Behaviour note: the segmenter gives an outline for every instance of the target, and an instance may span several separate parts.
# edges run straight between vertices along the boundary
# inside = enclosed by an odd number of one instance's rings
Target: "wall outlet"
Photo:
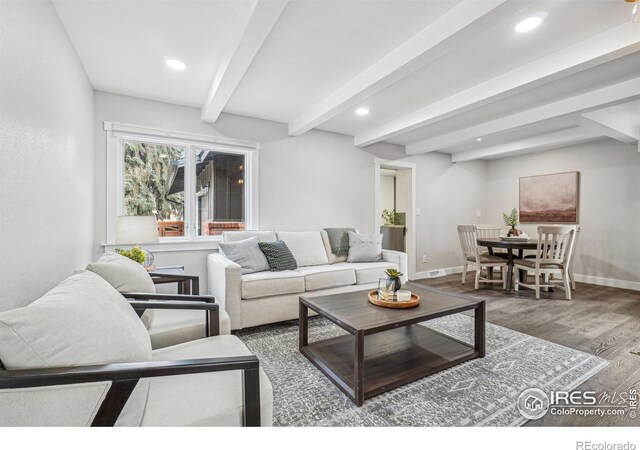
[[[421,214],[421,210],[420,208],[416,208],[415,210],[415,214],[416,216],[420,216]]]
[[[427,255],[422,255],[422,262],[425,263],[427,262]]]
[[[481,217],[481,210],[477,210],[476,213],[476,217],[479,218]]]

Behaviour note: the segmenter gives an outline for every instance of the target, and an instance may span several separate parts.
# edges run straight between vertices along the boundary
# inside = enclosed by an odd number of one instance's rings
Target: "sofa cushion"
[[[333,254],[330,244],[327,231],[323,229],[321,231],[321,235],[329,261],[330,264],[334,264],[342,262],[346,262],[347,258],[347,255],[340,256]]]
[[[258,272],[241,276],[241,285],[242,299],[249,299],[269,296],[300,293],[305,292],[305,282],[304,275],[292,270],[276,272]]]
[[[349,253],[347,258],[347,262],[373,262],[382,260],[382,234],[362,234],[353,232],[349,232]]]
[[[300,232],[282,231],[278,231],[278,239],[283,240],[291,251],[297,262],[298,266],[307,266],[324,265],[329,264],[327,253],[321,237],[320,231],[306,231]]]
[[[334,265],[324,265],[322,266],[311,266],[296,269],[296,272],[303,274],[305,278],[305,290],[310,291],[335,287],[348,286],[356,283],[355,271],[350,267],[337,267]]]
[[[264,253],[269,265],[270,271],[275,271],[292,270],[298,267],[297,263],[293,255],[287,246],[283,241],[278,240],[274,242],[259,242],[259,248]]]
[[[200,310],[172,310],[158,309],[148,330],[151,340],[151,345],[154,350],[195,340],[205,338],[205,312]],[[225,309],[220,306],[219,313],[219,335],[230,334],[230,318]]]
[[[220,243],[219,247],[224,256],[241,266],[241,274],[265,271],[270,269],[267,259],[258,244],[258,236],[253,237],[243,240],[226,243]]]
[[[242,370],[217,372],[152,378],[149,393],[142,424],[144,426],[243,426]],[[154,350],[152,358],[156,361],[252,355],[250,351],[236,336],[228,335],[202,339],[159,350]],[[260,369],[260,388],[261,420],[263,427],[272,425],[273,395],[272,386],[262,369]]]
[[[356,283],[357,285],[372,283],[377,283],[380,278],[386,278],[385,270],[392,268],[399,270],[399,266],[394,263],[383,261],[379,262],[351,263],[339,263],[332,267],[341,267],[350,268],[355,271],[356,279]]]
[[[76,366],[115,363],[151,361],[151,346],[148,332],[130,305],[112,286],[99,276],[89,271],[81,271],[68,278],[28,306],[0,313],[0,358],[7,369],[20,369]],[[149,384],[143,379],[136,387],[118,420],[118,424],[134,426],[140,423]]]
[[[145,268],[138,263],[122,255],[112,252],[105,252],[98,260],[97,262],[89,264],[86,269],[99,275],[107,281],[112,286],[121,293],[131,292],[154,293],[156,292],[155,286],[152,279]],[[147,328],[153,319],[155,310],[146,310],[141,318]]]
[[[234,231],[224,232],[222,235],[222,240],[226,243],[230,242],[234,242],[247,239],[253,237],[257,237],[260,242],[267,242],[276,241],[277,237],[275,231],[265,231],[247,230],[242,231]]]

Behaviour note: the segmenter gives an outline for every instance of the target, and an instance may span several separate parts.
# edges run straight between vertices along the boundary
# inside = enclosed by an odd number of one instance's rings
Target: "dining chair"
[[[499,238],[501,234],[504,227],[499,224],[476,224],[477,237],[481,239],[484,238]],[[494,250],[493,253],[496,256],[507,257],[507,252],[500,250]],[[490,255],[489,250],[482,246],[482,255]]]
[[[473,267],[476,271],[475,278],[475,289],[479,290],[479,282],[490,283],[502,282],[504,290],[506,287],[506,272],[507,262],[505,259],[495,255],[485,255],[480,253],[480,248],[477,243],[478,234],[476,225],[457,225],[458,233],[464,260],[463,264],[462,285],[466,283],[466,274],[469,266]],[[493,280],[490,275],[483,278],[481,275],[482,268],[486,268],[488,274],[491,267],[500,267],[501,271],[501,280]]]
[[[538,235],[536,258],[517,259],[514,263],[514,268],[525,271],[527,275],[532,272],[536,281],[533,285],[519,280],[517,276],[514,285],[517,292],[521,286],[535,290],[536,299],[540,299],[540,288],[546,289],[556,287],[563,289],[567,300],[571,300],[571,290],[570,271],[576,226],[541,226],[537,227]],[[561,279],[561,284],[555,283],[551,277],[557,274]]]

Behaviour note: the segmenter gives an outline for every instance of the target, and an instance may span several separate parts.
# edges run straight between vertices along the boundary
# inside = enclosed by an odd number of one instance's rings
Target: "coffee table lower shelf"
[[[360,344],[364,353],[359,371],[357,369],[359,363],[356,349],[358,345],[356,336],[349,334],[309,344],[300,348],[302,353],[352,400],[360,407],[366,399],[480,356],[480,352],[472,346],[433,330],[417,325],[411,325],[364,336],[364,342]],[[361,373],[361,383],[357,382],[357,372]],[[359,384],[363,392],[358,392]]]

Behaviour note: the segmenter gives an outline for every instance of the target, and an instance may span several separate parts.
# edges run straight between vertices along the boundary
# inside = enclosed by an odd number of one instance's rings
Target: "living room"
[[[258,424],[285,427],[338,426],[547,426],[638,426],[632,399],[638,382],[640,355],[640,196],[640,1],[591,1],[182,1],[0,1],[0,110],[2,166],[0,211],[1,276],[0,323],[31,326],[30,305],[82,270],[118,285],[101,258],[141,244],[150,290],[116,288],[145,321],[145,304],[201,301],[206,311],[171,311],[157,305],[153,321],[166,320],[155,335],[145,322],[149,351],[175,359],[254,356],[260,367]],[[368,362],[365,351],[394,328],[419,329],[427,343],[447,334],[471,347],[453,365],[413,360],[401,362],[386,354],[383,367]],[[619,416],[553,415],[527,417],[516,406],[521,391],[536,387],[548,392],[626,394]],[[0,415],[1,425],[28,426],[96,424],[96,414],[80,419],[91,403],[81,404],[64,422],[56,409],[33,414],[35,385],[0,385],[10,408]],[[249,425],[249,403],[238,383],[239,417],[204,411],[201,419],[158,411],[154,419],[123,420],[137,393],[103,424],[175,426],[199,423],[209,426]],[[316,340],[345,333],[363,333],[363,382],[345,382]],[[136,362],[115,356],[115,348],[99,347],[111,356],[80,363],[65,356],[69,342],[41,348],[42,365],[0,352],[7,380],[13,370]],[[402,171],[404,187],[396,184],[397,223],[383,218],[380,190],[380,170]],[[335,296],[364,304],[353,308],[387,317],[386,328],[368,337],[370,322],[332,309],[322,302]],[[377,306],[389,269],[402,272],[392,293],[397,303],[403,290],[422,300],[416,309]],[[171,347],[219,337],[239,353],[182,355]],[[367,380],[375,365],[382,372],[408,364],[403,378],[395,372],[391,390]],[[526,219],[527,204],[552,211],[566,199],[568,217]],[[492,392],[482,375],[492,360],[505,381]],[[402,227],[401,249],[379,241],[382,229]],[[274,269],[289,262],[272,243],[281,241],[297,267]],[[552,236],[553,258],[543,258],[544,236]],[[307,391],[290,379],[292,370],[315,388]],[[565,368],[554,382],[540,378],[557,366]],[[343,313],[355,328],[332,329]],[[443,318],[428,308],[439,302],[451,311]],[[447,387],[459,397],[454,401],[440,395]],[[241,253],[238,242],[246,241],[254,253]],[[302,318],[305,307],[322,316]],[[70,317],[61,313],[57,325]]]

